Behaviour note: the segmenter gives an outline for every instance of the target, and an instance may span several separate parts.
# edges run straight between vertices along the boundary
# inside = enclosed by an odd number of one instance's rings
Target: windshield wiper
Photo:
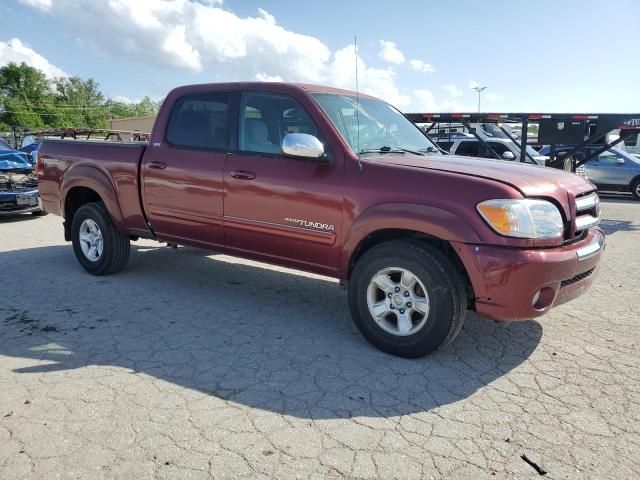
[[[418,150],[424,154],[437,153],[449,154],[450,153],[446,151],[439,147],[427,147],[429,148],[420,149]]]
[[[396,148],[392,148],[388,146],[383,146],[379,148],[372,148],[362,149],[358,152],[361,154],[368,153],[400,153],[404,154],[405,153],[402,149]]]
[[[408,149],[402,148],[398,148],[401,150],[405,152],[420,156],[424,156],[426,154],[421,151],[416,151]]]
[[[408,153],[420,156],[424,156],[424,153],[400,147],[381,146],[383,147],[377,148],[363,149],[358,153],[402,153],[400,154]]]

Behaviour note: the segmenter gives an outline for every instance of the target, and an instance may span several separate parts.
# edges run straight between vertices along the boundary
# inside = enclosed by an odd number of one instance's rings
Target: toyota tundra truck
[[[403,357],[421,357],[452,341],[461,329],[467,310],[498,321],[529,320],[584,293],[594,280],[604,247],[604,235],[598,227],[601,206],[594,185],[578,175],[534,165],[445,155],[396,108],[371,96],[320,86],[280,83],[228,83],[185,86],[172,90],[161,106],[148,143],[123,143],[45,140],[38,151],[37,172],[44,211],[64,217],[64,239],[71,242],[80,266],[93,275],[113,274],[124,267],[130,255],[130,242],[142,238],[205,249],[335,277],[347,288],[350,313],[363,336],[381,350]]]

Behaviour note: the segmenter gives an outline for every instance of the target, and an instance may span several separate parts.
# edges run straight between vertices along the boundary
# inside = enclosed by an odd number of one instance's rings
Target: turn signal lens
[[[562,237],[564,227],[562,217],[556,206],[550,202],[544,200],[530,199],[506,199],[502,200],[488,200],[477,205],[478,212],[491,227],[499,234],[513,237],[539,239]]]
[[[482,204],[477,207],[487,222],[499,233],[507,236],[514,228],[515,224],[512,217],[510,218],[508,210],[498,206]]]

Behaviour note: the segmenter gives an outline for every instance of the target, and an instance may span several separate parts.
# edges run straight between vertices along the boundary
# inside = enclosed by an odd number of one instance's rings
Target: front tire
[[[364,253],[355,266],[350,279],[348,296],[351,313],[357,327],[368,341],[381,350],[400,357],[413,358],[422,357],[451,342],[461,330],[466,314],[466,289],[460,274],[447,257],[434,247],[415,241],[402,241],[385,242]]]
[[[78,209],[73,218],[71,229],[72,240],[74,252],[79,262],[86,271],[94,275],[106,275],[115,273],[123,268],[127,262],[130,254],[130,238],[118,231],[104,205],[98,202],[84,204]]]
[[[635,200],[640,200],[640,179],[637,179],[631,186],[631,191]]]

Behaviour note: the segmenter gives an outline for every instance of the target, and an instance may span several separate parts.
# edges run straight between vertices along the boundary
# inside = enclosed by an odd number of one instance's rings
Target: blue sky
[[[297,2],[238,0],[68,0],[9,0],[4,6],[0,22],[0,64],[22,59],[49,72],[51,76],[63,74],[96,79],[111,97],[135,99],[148,95],[158,99],[176,85],[217,81],[269,79],[322,83],[354,88],[353,35],[358,35],[360,88],[390,101],[405,111],[464,111],[477,109],[475,92],[470,89],[475,82],[488,87],[483,96],[483,111],[552,111],[640,112],[640,1],[539,0],[535,2],[484,0],[435,1]]]

